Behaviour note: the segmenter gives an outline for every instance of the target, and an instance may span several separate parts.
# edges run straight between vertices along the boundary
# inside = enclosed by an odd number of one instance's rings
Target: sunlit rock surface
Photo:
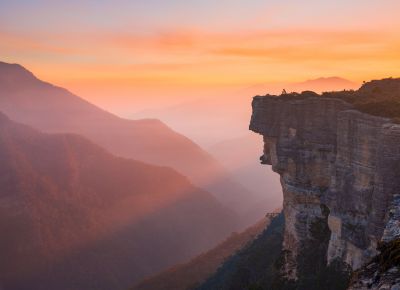
[[[400,125],[393,124],[389,119],[371,116],[355,110],[350,104],[338,99],[318,97],[296,98],[268,96],[258,97],[253,99],[253,112],[250,129],[264,136],[264,153],[260,159],[263,164],[271,164],[274,171],[280,174],[284,197],[285,228],[284,239],[285,260],[283,272],[288,279],[297,279],[297,260],[300,250],[305,247],[312,234],[310,230],[313,222],[325,220],[331,232],[327,253],[327,263],[338,259],[346,263],[354,270],[359,269],[379,253],[376,247],[383,236],[398,235],[398,204],[393,207],[394,195],[400,192]]]

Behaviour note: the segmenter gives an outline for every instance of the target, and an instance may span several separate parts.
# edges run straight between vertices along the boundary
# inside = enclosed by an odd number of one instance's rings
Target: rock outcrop
[[[354,109],[352,105],[340,99],[320,97],[309,94],[294,97],[290,95],[255,97],[253,101],[253,111],[250,129],[264,136],[264,153],[261,158],[262,163],[272,165],[272,169],[280,175],[284,198],[285,229],[283,247],[285,255],[282,271],[287,280],[296,280],[298,276],[299,256],[315,233],[315,223],[323,223],[329,227],[330,234],[326,248],[327,264],[338,261],[348,265],[354,270],[359,269],[380,253],[377,249],[378,244],[392,235],[399,235],[398,221],[392,219],[397,215],[393,204],[395,194],[400,193],[400,125],[395,124],[388,118],[372,116]]]

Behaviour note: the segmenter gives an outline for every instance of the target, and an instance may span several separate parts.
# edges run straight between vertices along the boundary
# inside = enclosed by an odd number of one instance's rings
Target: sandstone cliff
[[[295,281],[298,277],[299,261],[315,235],[315,224],[329,228],[326,246],[323,250],[328,264],[338,261],[354,270],[360,269],[374,257],[379,254],[377,247],[385,234],[386,242],[398,237],[398,219],[393,219],[394,195],[400,193],[400,125],[395,124],[387,118],[373,116],[356,110],[352,104],[337,98],[321,97],[311,93],[299,95],[292,95],[255,97],[253,101],[253,111],[250,129],[264,136],[264,153],[261,158],[262,163],[273,165],[272,169],[280,175],[283,189],[285,225],[283,246],[284,260],[282,271],[286,279]]]

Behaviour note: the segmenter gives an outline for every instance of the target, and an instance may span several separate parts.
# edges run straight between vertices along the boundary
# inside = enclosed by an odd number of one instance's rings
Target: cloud
[[[97,79],[102,82],[114,82],[119,79],[123,82],[129,82],[133,84],[163,84],[167,83],[182,84],[194,83],[204,85],[250,83],[279,80],[296,80],[324,75],[343,75],[349,78],[366,78],[375,71],[380,73],[386,68],[390,68],[389,73],[394,75],[399,63],[398,56],[399,42],[391,32],[378,32],[373,30],[341,29],[256,29],[245,29],[226,32],[184,28],[155,32],[127,33],[110,31],[93,33],[79,32],[72,34],[44,34],[28,35],[0,32],[0,49],[4,55],[12,55],[18,63],[26,59],[30,63],[34,63],[42,75],[50,80],[67,78],[92,80]]]

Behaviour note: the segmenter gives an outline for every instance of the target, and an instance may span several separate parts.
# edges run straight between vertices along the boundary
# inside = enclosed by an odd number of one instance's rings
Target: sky
[[[8,1],[0,0],[0,56],[2,61],[22,64],[42,79],[63,86],[97,104],[122,115],[151,106],[178,103],[187,99],[213,95],[227,98],[229,91],[264,83],[295,82],[319,77],[338,76],[357,82],[373,79],[400,75],[400,1],[396,0],[291,0],[201,0],[169,0],[57,1]]]

